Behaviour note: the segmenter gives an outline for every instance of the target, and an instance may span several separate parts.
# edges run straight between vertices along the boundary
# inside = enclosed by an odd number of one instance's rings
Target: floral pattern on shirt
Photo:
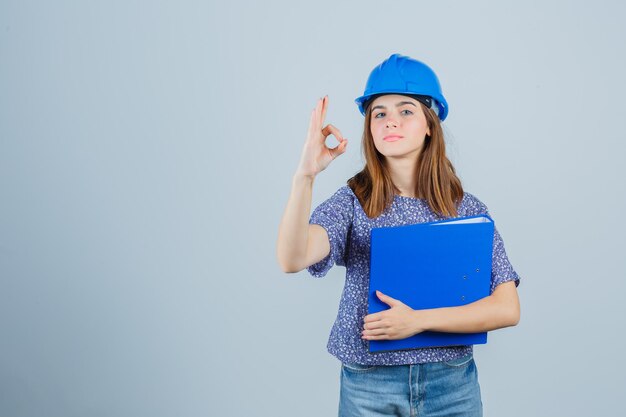
[[[398,226],[444,220],[431,210],[425,200],[396,195],[391,206],[377,218],[373,219],[368,218],[354,193],[348,185],[344,185],[329,198],[317,206],[311,214],[309,224],[318,224],[326,229],[329,237],[330,253],[323,259],[307,268],[311,276],[319,278],[324,277],[333,265],[346,266],[346,278],[340,301],[338,314],[329,336],[327,347],[328,352],[344,363],[355,363],[377,365],[395,365],[445,361],[457,358],[473,352],[473,345],[428,348],[370,353],[368,349],[368,341],[361,338],[363,319],[367,314],[369,274],[370,234],[372,228]],[[518,286],[520,278],[509,262],[501,236],[495,227],[492,261],[491,294],[498,284],[513,280]],[[458,218],[483,214],[489,215],[487,207],[472,194],[465,192],[458,210]]]

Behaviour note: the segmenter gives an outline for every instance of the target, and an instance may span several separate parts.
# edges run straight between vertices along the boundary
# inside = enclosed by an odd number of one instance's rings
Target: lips
[[[383,138],[383,140],[389,142],[393,142],[402,139],[403,137],[399,135],[388,135]]]

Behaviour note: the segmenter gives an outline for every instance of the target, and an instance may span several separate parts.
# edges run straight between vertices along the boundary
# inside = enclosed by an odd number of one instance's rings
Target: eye
[[[379,118],[378,116],[386,114],[383,112],[381,112],[377,114],[373,117],[375,118]]]
[[[408,112],[409,114],[413,114],[413,112],[409,111],[411,110],[406,109],[402,111],[404,112]]]

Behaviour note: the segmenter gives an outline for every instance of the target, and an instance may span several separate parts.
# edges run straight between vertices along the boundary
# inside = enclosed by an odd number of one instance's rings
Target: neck
[[[417,162],[417,156],[412,157],[404,156],[402,157],[386,157],[387,168],[394,184],[399,190],[401,195],[403,196],[416,198],[415,192],[417,185]]]

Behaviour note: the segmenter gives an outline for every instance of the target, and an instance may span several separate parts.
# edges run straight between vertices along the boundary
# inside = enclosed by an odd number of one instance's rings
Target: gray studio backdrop
[[[346,269],[335,266],[324,279],[280,272],[275,253],[277,231],[306,134],[309,114],[318,98],[329,93],[327,122],[335,124],[350,141],[347,151],[315,180],[313,202],[317,206],[362,167],[360,144],[363,120],[352,100],[362,93],[370,69],[396,51],[425,61],[438,73],[451,110],[445,126],[449,154],[466,188],[487,204],[503,237],[511,262],[522,278],[519,289],[523,314],[519,326],[491,332],[488,344],[474,348],[486,416],[614,416],[626,382],[623,358],[625,303],[624,242],[624,127],[626,7],[619,1],[459,2],[298,2],[2,1],[0,5],[0,416],[336,416],[340,363],[325,350],[337,309]]]

